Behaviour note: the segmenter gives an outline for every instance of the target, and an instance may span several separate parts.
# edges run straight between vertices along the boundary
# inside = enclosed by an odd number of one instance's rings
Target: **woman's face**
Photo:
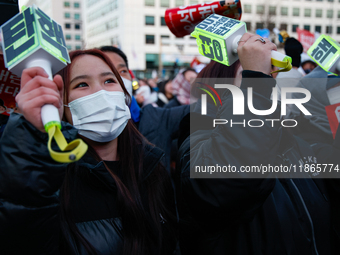
[[[123,92],[122,88],[115,76],[113,72],[110,68],[103,60],[98,57],[90,55],[82,55],[75,58],[72,62],[70,70],[70,82],[68,90],[69,95],[67,101],[64,103],[67,104],[77,99],[97,92],[101,90],[114,91],[119,91]],[[71,114],[69,108],[65,106],[65,114],[66,118],[69,123],[73,124]]]
[[[165,93],[164,93],[165,95],[169,100],[173,98],[173,91],[172,80],[169,80],[165,85],[164,89]]]
[[[170,82],[167,82],[164,89],[166,93],[171,94],[173,93],[172,81],[168,81]]]

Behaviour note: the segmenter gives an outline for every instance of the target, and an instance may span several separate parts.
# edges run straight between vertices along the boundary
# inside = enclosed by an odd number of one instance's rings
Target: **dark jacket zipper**
[[[312,221],[310,214],[306,205],[299,190],[291,178],[290,180],[293,186],[296,190],[298,195],[299,196],[305,210],[311,225],[313,241],[315,251],[316,255],[320,255],[319,254],[317,250],[315,238],[313,222]]]
[[[297,193],[300,199],[306,213],[310,223],[312,231],[312,235],[314,247],[315,253],[316,255],[320,255],[319,254],[317,250],[315,238],[314,227],[313,222],[307,207],[299,190],[296,185],[292,179],[289,179]],[[286,158],[285,154],[293,148],[294,147],[292,147],[288,149],[282,154],[277,156],[283,160],[283,163],[290,162],[289,159]]]

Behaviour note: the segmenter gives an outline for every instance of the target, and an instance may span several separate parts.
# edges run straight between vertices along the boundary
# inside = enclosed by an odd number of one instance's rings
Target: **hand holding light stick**
[[[42,67],[48,75],[50,80],[54,80],[52,74],[56,73],[67,65],[70,61],[61,26],[51,19],[43,12],[35,6],[26,9],[21,13],[18,14],[1,26],[2,43],[5,65],[10,71],[20,77],[24,69],[32,67]],[[46,103],[41,110],[41,118],[45,129],[49,136],[48,147],[51,157],[56,161],[64,163],[73,162],[80,159],[84,155],[87,150],[87,146],[81,139],[77,139],[68,144],[60,130],[61,126],[58,108],[52,105]],[[51,149],[52,139],[53,137],[62,152],[57,152]]]

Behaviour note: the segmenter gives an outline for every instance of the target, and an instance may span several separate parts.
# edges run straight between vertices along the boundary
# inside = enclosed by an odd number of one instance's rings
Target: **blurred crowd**
[[[339,254],[340,220],[339,179],[327,175],[330,165],[340,167],[340,130],[331,128],[325,107],[340,103],[340,80],[336,75],[326,72],[304,53],[301,43],[292,37],[285,41],[285,53],[292,58],[292,69],[287,72],[272,73],[278,68],[271,65],[270,52],[278,49],[270,40],[246,33],[238,45],[239,60],[228,66],[212,61],[199,71],[192,68],[184,68],[169,79],[137,79],[129,69],[128,59],[122,50],[113,46],[70,52],[72,63],[57,74],[51,82],[39,67],[24,69],[21,81],[21,90],[16,99],[20,111],[0,116],[0,244],[1,254],[236,254],[260,255],[265,254],[319,255]],[[58,107],[62,120],[62,131],[68,141],[80,136],[89,145],[89,150],[80,161],[67,164],[53,163],[46,148],[47,135],[41,122],[40,109],[46,102]],[[230,91],[214,86],[225,83],[242,91],[246,98],[251,97],[253,106],[259,110],[268,110],[273,104],[273,90],[280,95],[283,87],[304,88],[311,92],[311,99],[303,105],[312,115],[302,114],[298,105],[290,105],[286,115],[282,115],[279,106],[268,115],[258,116],[245,107],[243,116],[233,115],[234,97]],[[311,172],[307,171],[281,176],[269,172],[253,178],[238,171],[230,178],[223,176],[196,178],[189,177],[196,166],[263,166],[293,166],[311,169],[316,164],[326,165],[327,171]],[[215,119],[230,120],[241,123],[254,119],[264,124],[260,127],[220,125],[212,126]],[[202,115],[202,96],[208,89],[217,95],[206,99],[206,112]],[[279,124],[285,119],[296,120],[298,126],[286,128]],[[301,93],[288,94],[289,99],[301,99]],[[0,111],[7,111],[4,103],[0,100]],[[275,124],[267,119],[278,120]]]

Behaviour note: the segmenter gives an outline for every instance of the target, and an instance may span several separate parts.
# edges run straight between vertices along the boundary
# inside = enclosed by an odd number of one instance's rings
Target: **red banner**
[[[340,120],[340,103],[336,103],[338,104],[330,105],[325,107],[329,122],[332,133],[334,139],[338,128]]]
[[[191,69],[192,68],[194,68],[198,65],[202,63],[197,59],[199,58],[195,57],[194,58],[190,64]]]
[[[4,55],[0,54],[0,114],[8,115],[13,112],[16,107],[15,97],[18,93],[20,89],[20,78],[13,74],[4,66],[3,56]]]
[[[307,52],[310,47],[312,46],[315,41],[315,35],[312,33],[306,30],[301,29],[297,28],[298,39],[303,46],[304,52]]]
[[[182,37],[188,35],[193,32],[196,25],[212,14],[216,14],[239,20],[241,19],[242,9],[240,0],[227,0],[223,1],[219,1],[206,3],[187,6],[183,6],[169,9],[166,10],[165,15],[165,21],[168,27],[173,34],[177,37]]]

